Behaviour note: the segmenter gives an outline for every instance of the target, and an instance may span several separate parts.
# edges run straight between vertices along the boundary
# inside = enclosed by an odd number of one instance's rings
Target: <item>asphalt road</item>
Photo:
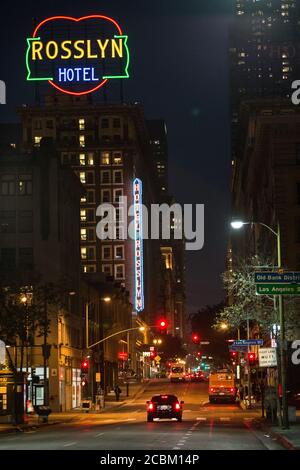
[[[144,392],[134,400],[117,408],[98,414],[78,414],[78,419],[70,423],[48,426],[18,434],[0,435],[0,451],[5,450],[123,450],[126,456],[126,450],[222,450],[282,450],[280,444],[273,440],[252,424],[251,419],[251,412],[241,410],[238,405],[226,404],[208,404],[207,383],[170,384],[167,380],[154,380],[149,384]],[[184,400],[183,422],[168,420],[155,421],[151,423],[146,423],[146,407],[145,403],[154,393],[175,393],[180,400]]]

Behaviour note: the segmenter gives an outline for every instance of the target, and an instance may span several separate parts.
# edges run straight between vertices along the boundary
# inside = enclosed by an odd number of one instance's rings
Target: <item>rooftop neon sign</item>
[[[134,212],[134,235],[135,245],[134,249],[135,257],[135,297],[134,302],[136,311],[140,312],[144,310],[144,292],[143,269],[143,237],[142,206],[142,182],[140,179],[136,178],[133,183]]]
[[[28,81],[48,81],[51,86],[64,93],[75,95],[82,95],[91,93],[96,91],[108,83],[112,79],[122,79],[129,78],[129,71],[130,55],[128,45],[128,36],[124,34],[118,23],[112,18],[101,15],[91,15],[79,18],[64,16],[57,16],[45,19],[35,28],[32,37],[27,38],[26,64]]]

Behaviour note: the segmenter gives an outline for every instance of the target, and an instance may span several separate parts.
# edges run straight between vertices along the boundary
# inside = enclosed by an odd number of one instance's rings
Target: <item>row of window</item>
[[[26,266],[31,267],[33,264],[33,249],[30,247],[21,247],[17,250],[14,248],[2,248],[0,254],[1,252],[1,265],[10,268],[15,268],[17,265],[22,266]]]
[[[100,174],[100,178],[101,184],[123,184],[123,170],[101,170]],[[94,185],[95,183],[95,172],[92,170],[88,170],[86,171],[80,171],[79,173],[79,177],[82,184]]]
[[[120,281],[125,280],[125,265],[123,264],[115,264],[114,266],[111,264],[102,264],[101,269],[102,272],[107,276],[114,276],[115,279]],[[87,265],[83,265],[83,272],[88,273],[92,273],[96,272],[96,265],[94,264],[91,264]]]
[[[31,233],[33,230],[33,215],[32,211],[22,210],[17,212],[13,210],[9,211],[0,211],[0,233],[16,233],[17,229],[19,233]]]
[[[79,120],[73,119],[66,119],[62,120],[62,125],[66,127],[78,127],[79,130],[85,130],[86,126],[90,126],[94,123],[84,118],[77,119]],[[121,127],[121,119],[117,117],[105,117],[100,120],[100,128],[105,129],[109,128],[120,129]],[[54,129],[54,121],[49,119],[48,118],[45,122],[40,119],[36,119],[34,122],[34,129],[42,129],[44,124],[47,129]]]
[[[119,189],[102,189],[101,192],[101,203],[118,203],[120,199],[123,195],[123,189],[117,188]],[[86,194],[87,195],[82,196],[81,199],[81,203],[93,204],[96,202],[95,197],[95,190],[93,189],[87,189]]]
[[[2,174],[0,177],[0,194],[3,196],[9,196],[17,194],[22,196],[25,195],[32,195],[32,175],[30,174],[20,175],[16,176],[15,174]]]
[[[100,258],[104,261],[111,261],[112,259],[112,255],[114,252],[114,259],[117,260],[123,260],[125,256],[124,255],[124,245],[117,245],[113,247],[113,246],[109,245],[105,245],[101,247],[101,252],[102,258]],[[92,246],[90,247],[81,247],[81,259],[83,260],[87,260],[92,261],[96,260],[96,247]]]
[[[95,157],[93,152],[80,153],[79,156],[75,153],[69,152],[62,152],[62,163],[67,164],[85,166],[93,166],[95,163]],[[100,166],[108,166],[110,165],[117,166],[123,165],[123,153],[120,151],[107,151],[101,152],[100,159]]]
[[[95,222],[95,209],[91,208],[85,208],[80,210],[80,221],[83,222]],[[124,221],[124,208],[115,207],[115,220],[119,222]]]

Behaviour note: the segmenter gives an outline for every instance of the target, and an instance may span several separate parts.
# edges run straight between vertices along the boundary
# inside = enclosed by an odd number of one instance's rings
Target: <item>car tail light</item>
[[[216,390],[212,387],[211,389],[210,387],[210,391],[213,392]]]
[[[148,407],[149,410],[153,410],[154,408],[154,407],[153,403],[150,403]]]
[[[234,392],[234,388],[230,388],[230,392]]]
[[[178,410],[180,410],[180,404],[178,403],[175,404],[175,409]]]

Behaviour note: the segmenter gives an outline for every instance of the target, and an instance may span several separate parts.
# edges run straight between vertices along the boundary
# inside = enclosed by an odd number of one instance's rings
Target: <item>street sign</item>
[[[299,283],[300,285],[300,272],[285,272],[281,273],[273,272],[255,272],[255,283],[257,284],[268,283],[282,283],[295,284]]]
[[[256,293],[259,295],[300,295],[300,285],[294,284],[257,284],[256,287]]]
[[[263,339],[245,339],[241,340],[235,340],[232,346],[236,347],[247,346],[262,346],[263,344]]]
[[[242,345],[238,345],[240,346],[229,346],[229,351],[232,352],[242,352],[247,351],[248,347],[246,344],[246,346]]]
[[[154,358],[155,362],[159,363],[161,361],[161,357],[158,355]]]
[[[277,366],[277,360],[276,349],[274,348],[260,348],[258,352],[259,352],[259,367],[273,367]]]

